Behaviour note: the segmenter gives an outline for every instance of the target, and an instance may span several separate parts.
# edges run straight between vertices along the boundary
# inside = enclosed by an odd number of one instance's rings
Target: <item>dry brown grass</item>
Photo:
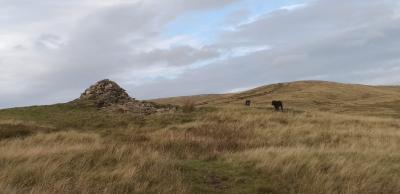
[[[192,100],[187,100],[187,102],[186,100],[182,106],[182,111],[186,113],[189,113],[194,111],[196,107],[194,106],[196,106],[194,101]]]
[[[5,110],[0,111],[0,139],[0,193],[179,193],[219,193],[234,194],[291,193],[295,194],[322,193],[346,194],[359,193],[400,193],[400,116],[392,97],[388,91],[386,108],[376,109],[379,114],[372,114],[360,106],[363,102],[354,102],[354,109],[341,112],[339,108],[332,109],[329,103],[325,106],[329,111],[320,111],[312,106],[291,107],[285,112],[275,112],[268,106],[261,103],[252,108],[227,103],[222,106],[207,108],[197,107],[195,111],[157,114],[142,118],[138,118],[133,115],[120,115],[101,113],[91,110],[77,110],[66,105]]]
[[[95,133],[58,132],[60,133],[36,135],[23,140],[5,141],[0,144],[0,187],[3,193],[122,193],[185,193],[186,189],[181,176],[173,161],[164,155],[153,150],[128,144],[120,144],[106,143]]]

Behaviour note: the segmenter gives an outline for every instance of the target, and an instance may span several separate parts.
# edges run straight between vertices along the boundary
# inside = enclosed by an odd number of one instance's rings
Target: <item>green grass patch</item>
[[[56,128],[69,129],[67,128],[80,129],[94,129],[117,128],[125,128],[131,126],[140,126],[143,122],[143,118],[133,114],[125,114],[109,113],[104,111],[100,111],[94,108],[78,106],[71,103],[64,104],[59,104],[47,106],[40,106],[10,109],[0,110],[0,119],[5,120],[9,119],[33,122],[43,125],[50,125]]]

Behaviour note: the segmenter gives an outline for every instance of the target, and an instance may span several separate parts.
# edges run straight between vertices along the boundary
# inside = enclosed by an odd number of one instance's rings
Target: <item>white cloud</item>
[[[300,4],[295,4],[281,7],[281,9],[290,11],[298,9],[305,8],[307,5],[307,3],[302,3]]]
[[[248,56],[247,55],[257,52],[264,51],[271,49],[271,47],[266,45],[262,46],[256,46],[238,47],[234,48],[230,49],[230,50],[227,55],[230,55],[228,56],[233,58],[236,57]]]

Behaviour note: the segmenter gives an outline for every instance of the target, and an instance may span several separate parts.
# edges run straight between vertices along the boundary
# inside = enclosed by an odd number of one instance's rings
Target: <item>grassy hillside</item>
[[[188,101],[192,101],[201,106],[208,106],[243,105],[245,100],[252,100],[253,107],[262,108],[271,108],[270,104],[272,100],[282,100],[287,108],[293,110],[304,110],[325,111],[339,113],[356,114],[376,116],[385,116],[398,118],[400,114],[400,86],[373,86],[348,84],[320,81],[298,81],[300,82],[281,83],[264,86],[240,93],[221,95],[209,95],[211,97],[203,96],[200,100],[198,96],[181,98],[170,98],[159,100],[156,102],[175,104],[183,104]]]
[[[295,194],[324,193],[400,193],[400,111],[399,106],[400,90],[396,87],[377,87],[339,84],[326,82],[297,82],[267,86],[238,94],[201,99],[201,104],[194,111],[188,112],[179,111],[145,116],[104,112],[88,107],[84,108],[71,104],[31,107],[0,110],[0,193],[148,193],[249,194],[291,193]],[[273,112],[269,104],[271,99],[282,99],[288,108],[285,112]],[[244,99],[252,99],[256,104],[252,107],[242,106]]]
[[[189,102],[193,102],[197,104],[198,105],[204,105],[210,103],[208,102],[212,102],[233,94],[207,94],[203,95],[185,96],[174,97],[166,98],[162,98],[150,100],[153,102],[163,104],[170,104],[182,106],[187,103]]]

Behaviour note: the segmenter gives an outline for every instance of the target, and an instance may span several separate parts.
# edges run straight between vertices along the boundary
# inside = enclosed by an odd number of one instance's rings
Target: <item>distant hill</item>
[[[325,111],[353,113],[360,113],[373,115],[376,114],[384,114],[390,116],[396,116],[400,115],[400,86],[373,86],[354,84],[347,84],[323,81],[298,81],[293,82],[273,84],[260,87],[250,90],[233,94],[215,94],[167,98],[154,100],[155,102],[162,103],[181,105],[188,101],[192,101],[199,106],[210,106],[239,105],[244,104],[245,100],[251,100],[254,107],[270,107],[271,100],[282,100],[286,108],[298,110],[308,110],[306,109]]]

